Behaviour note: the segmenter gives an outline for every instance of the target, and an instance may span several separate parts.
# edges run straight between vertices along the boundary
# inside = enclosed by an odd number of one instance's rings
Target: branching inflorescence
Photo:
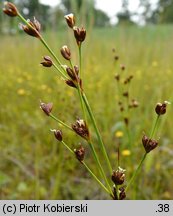
[[[65,18],[68,26],[73,32],[79,51],[79,65],[74,65],[72,61],[72,55],[70,50],[67,45],[62,46],[60,53],[67,62],[69,66],[62,64],[60,60],[46,42],[41,33],[41,25],[35,17],[33,21],[27,20],[22,16],[14,4],[5,1],[5,6],[3,10],[4,13],[11,17],[18,17],[22,22],[21,27],[25,33],[40,40],[51,56],[44,56],[41,65],[45,67],[53,67],[64,80],[67,85],[77,90],[83,116],[70,125],[65,123],[52,114],[53,104],[40,102],[40,107],[46,115],[50,117],[67,129],[76,134],[86,142],[87,142],[91,150],[91,153],[95,161],[98,171],[101,174],[98,176],[91,170],[85,159],[85,149],[82,144],[74,150],[64,141],[62,131],[58,129],[51,130],[54,134],[56,140],[66,147],[69,152],[81,163],[96,181],[104,190],[104,191],[110,195],[112,199],[119,200],[125,199],[127,190],[131,185],[139,171],[148,153],[157,147],[158,141],[153,139],[159,122],[160,116],[166,113],[167,102],[157,104],[155,110],[157,117],[150,136],[144,135],[143,136],[141,141],[145,149],[145,153],[131,178],[126,185],[124,184],[125,180],[125,170],[119,166],[114,170],[112,167],[111,162],[103,141],[94,116],[86,95],[82,80],[82,44],[85,40],[86,36],[86,31],[84,27],[76,27],[75,18],[73,14],[66,15]],[[126,111],[124,114],[124,107],[122,101],[119,101],[120,110],[123,114],[123,119],[128,130],[129,130],[128,123],[129,120]],[[96,133],[98,144],[102,153],[102,154],[98,156],[93,139],[93,133]],[[126,108],[128,109],[139,106],[136,100],[132,100],[130,104]],[[129,95],[128,91],[122,92],[121,86],[119,87],[122,97],[129,99]],[[133,76],[129,76],[124,81],[124,85],[129,84]],[[121,77],[117,73],[115,77],[119,86]],[[89,123],[89,119],[95,132],[91,131]],[[103,169],[102,161],[106,162],[107,167]],[[121,71],[125,70],[125,66],[121,65]],[[115,56],[115,60],[118,60],[118,56]]]

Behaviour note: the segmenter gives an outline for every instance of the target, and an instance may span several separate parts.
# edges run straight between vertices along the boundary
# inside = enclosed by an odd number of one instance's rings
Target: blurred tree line
[[[138,17],[138,21],[141,22],[141,21],[146,24],[152,23],[153,24],[160,24],[173,23],[173,0],[158,0],[154,5],[152,0],[139,0],[139,2],[138,11],[134,12],[130,12],[129,7],[130,0],[122,0],[122,7],[121,11],[117,14],[117,16],[119,20],[119,24],[134,24],[133,19],[134,16]]]
[[[64,26],[65,24],[64,19],[64,15],[73,12],[78,20],[81,24],[87,26],[87,25],[92,26],[104,27],[110,25],[110,20],[107,14],[101,10],[95,8],[95,1],[93,0],[61,0],[59,4],[55,7],[51,7],[47,5],[41,4],[39,0],[11,0],[9,1],[15,3],[17,6],[19,10],[26,18],[30,18],[31,19],[35,16],[40,22],[42,25],[42,29],[48,29],[50,28],[56,30]],[[9,19],[3,17],[6,16],[2,13],[0,13],[0,31],[5,33],[9,33],[13,34],[17,31],[16,24],[19,22],[15,19]],[[3,7],[3,3],[1,0],[0,5],[2,9]]]
[[[59,4],[55,7],[51,7],[40,3],[39,0],[9,0],[14,3],[15,3],[23,15],[28,18],[36,17],[42,24],[42,29],[54,29],[55,31],[65,25],[64,18],[63,20],[64,15],[69,13],[74,12],[79,22],[84,25],[101,27],[110,26],[110,19],[108,15],[104,12],[100,10],[95,7],[95,0],[61,0]],[[156,24],[161,23],[173,23],[173,0],[158,0],[158,1],[153,8],[152,0],[139,0],[139,11],[134,12],[132,13],[129,9],[129,4],[130,0],[122,0],[122,8],[120,12],[116,15],[118,19],[118,23],[122,25],[130,25],[134,24],[133,17],[136,16],[145,23],[152,23]],[[0,12],[0,32],[15,33],[18,29],[16,24],[18,23],[17,19],[4,19],[4,14]],[[3,8],[3,0],[0,3],[1,8]]]

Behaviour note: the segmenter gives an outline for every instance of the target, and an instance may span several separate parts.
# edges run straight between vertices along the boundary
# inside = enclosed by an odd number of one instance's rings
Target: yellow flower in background
[[[18,83],[22,83],[23,81],[23,79],[19,77],[17,80]]]
[[[45,90],[49,87],[45,84],[43,84],[39,87],[43,90]]]
[[[165,191],[163,194],[164,199],[171,199],[171,195],[169,191]]]
[[[152,64],[153,67],[157,67],[158,66],[158,62],[157,61],[153,61]]]
[[[121,154],[124,156],[130,156],[131,155],[131,151],[127,149],[123,150]]]
[[[26,95],[26,93],[25,89],[18,89],[17,92],[17,94],[22,96],[25,95]]]
[[[28,74],[27,73],[26,78],[28,81],[32,80],[32,76]]]
[[[119,138],[123,137],[123,132],[121,131],[116,131],[115,133],[115,137]]]
[[[50,93],[52,92],[52,88],[48,87],[50,88],[47,88],[47,92]]]

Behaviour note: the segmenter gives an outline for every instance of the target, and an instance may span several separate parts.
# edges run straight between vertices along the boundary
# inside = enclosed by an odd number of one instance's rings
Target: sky
[[[100,9],[107,13],[110,18],[112,23],[116,23],[117,19],[116,21],[115,15],[121,10],[121,4],[122,0],[95,0],[96,4],[96,8]],[[129,9],[131,12],[135,12],[138,11],[139,7],[138,9],[139,4],[139,0],[129,0]],[[47,4],[51,6],[53,6],[57,5],[60,1],[61,0],[40,0],[41,3],[43,3]],[[159,0],[150,0],[150,1],[153,5]],[[138,22],[137,18],[136,16],[136,21],[134,16],[134,21]]]

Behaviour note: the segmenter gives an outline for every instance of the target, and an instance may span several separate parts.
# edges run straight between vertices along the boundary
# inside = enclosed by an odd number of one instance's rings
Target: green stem
[[[120,196],[119,191],[119,185],[115,185],[117,197],[118,201],[119,199],[119,194]]]
[[[142,158],[137,168],[129,182],[125,190],[126,191],[127,191],[130,185],[131,185],[138,173],[141,168],[144,161],[147,155],[147,153],[145,153]]]
[[[92,176],[99,184],[109,195],[110,193],[110,192],[103,184],[96,176],[87,165],[83,160],[82,162],[81,162]],[[64,141],[60,142],[73,154],[74,154],[74,152]]]
[[[62,144],[73,154],[74,154],[74,151],[63,141],[61,141]]]
[[[62,78],[68,79],[68,78],[58,67],[54,62],[53,64],[54,68],[64,77]]]
[[[47,43],[38,31],[34,28],[33,29],[33,25],[32,27],[23,16],[19,13],[18,15],[19,17],[22,21],[23,22],[28,26],[36,31],[37,31],[37,32],[39,36],[39,38],[42,43],[45,47],[50,53],[54,58],[58,64],[64,71],[65,72],[66,72],[64,68],[63,68],[61,63],[59,59],[58,59],[53,51],[48,45]],[[63,73],[62,71],[61,73]]]
[[[56,56],[54,52],[52,50],[48,45],[47,43],[41,35],[40,36],[40,40],[42,43],[54,58],[58,64],[63,70],[66,74],[66,71],[59,60]],[[60,73],[65,75],[62,71],[60,71],[62,72]]]
[[[158,125],[160,115],[157,115],[157,117],[154,124],[153,128],[150,135],[150,139],[152,139],[154,136],[156,129]]]
[[[61,162],[62,162],[64,154],[63,156],[62,152],[62,148],[60,147],[63,147],[59,145],[58,148],[59,146],[59,153],[57,158],[57,154],[56,156],[57,152],[55,152],[54,157],[56,160],[57,167],[55,179],[55,182],[52,193],[51,194],[51,198],[49,199],[53,199],[53,200],[58,198],[57,196],[59,193],[61,182],[62,175],[63,165]],[[56,142],[56,146],[57,148],[57,144]]]
[[[104,177],[105,182],[107,185],[109,189],[110,193],[112,193],[112,190],[110,186],[106,176],[100,162],[94,147],[92,143],[89,141],[88,142],[88,143],[91,149],[94,156],[94,158],[96,162],[101,175],[102,175],[103,179]]]
[[[81,91],[82,91],[80,86],[78,81],[77,83],[77,89],[80,101],[81,107],[83,113],[83,117],[85,121],[87,121],[85,107],[84,109],[84,104],[82,99],[82,95]],[[69,60],[72,70],[74,69],[74,67],[71,60]],[[78,80],[79,79],[76,73],[75,74],[76,80]]]
[[[71,127],[66,124],[62,121],[55,117],[53,114],[49,114],[49,116],[60,124],[72,131],[73,131]]]
[[[40,162],[39,157],[38,151],[39,153],[39,147],[37,143],[36,147],[35,156],[35,178],[36,182],[35,195],[36,196],[35,199],[39,199],[40,197],[40,191],[39,193],[40,185],[40,179],[39,164],[39,160]]]
[[[131,135],[129,130],[129,126],[127,125],[125,125],[128,138],[129,144],[130,149],[132,147],[131,144],[132,143],[131,140]]]
[[[87,110],[91,119],[93,125],[98,138],[99,144],[101,148],[103,154],[106,160],[110,173],[112,174],[112,169],[109,158],[108,157],[106,150],[101,137],[98,127],[97,127],[95,119],[89,104],[86,96],[83,91],[82,96],[83,100],[85,104]]]
[[[82,80],[82,45],[80,42],[79,49],[79,65],[80,77]]]
[[[147,155],[147,153],[145,153],[142,159],[137,168],[130,181],[126,188],[126,192],[127,190],[131,184],[141,168],[142,165]],[[158,125],[160,115],[157,115],[157,117],[154,123],[153,127],[151,131],[150,137],[148,138],[152,139],[153,138],[156,131],[156,129]]]
[[[92,176],[99,184],[107,193],[111,195],[109,191],[101,182],[90,169],[84,161],[82,163],[88,171]]]

